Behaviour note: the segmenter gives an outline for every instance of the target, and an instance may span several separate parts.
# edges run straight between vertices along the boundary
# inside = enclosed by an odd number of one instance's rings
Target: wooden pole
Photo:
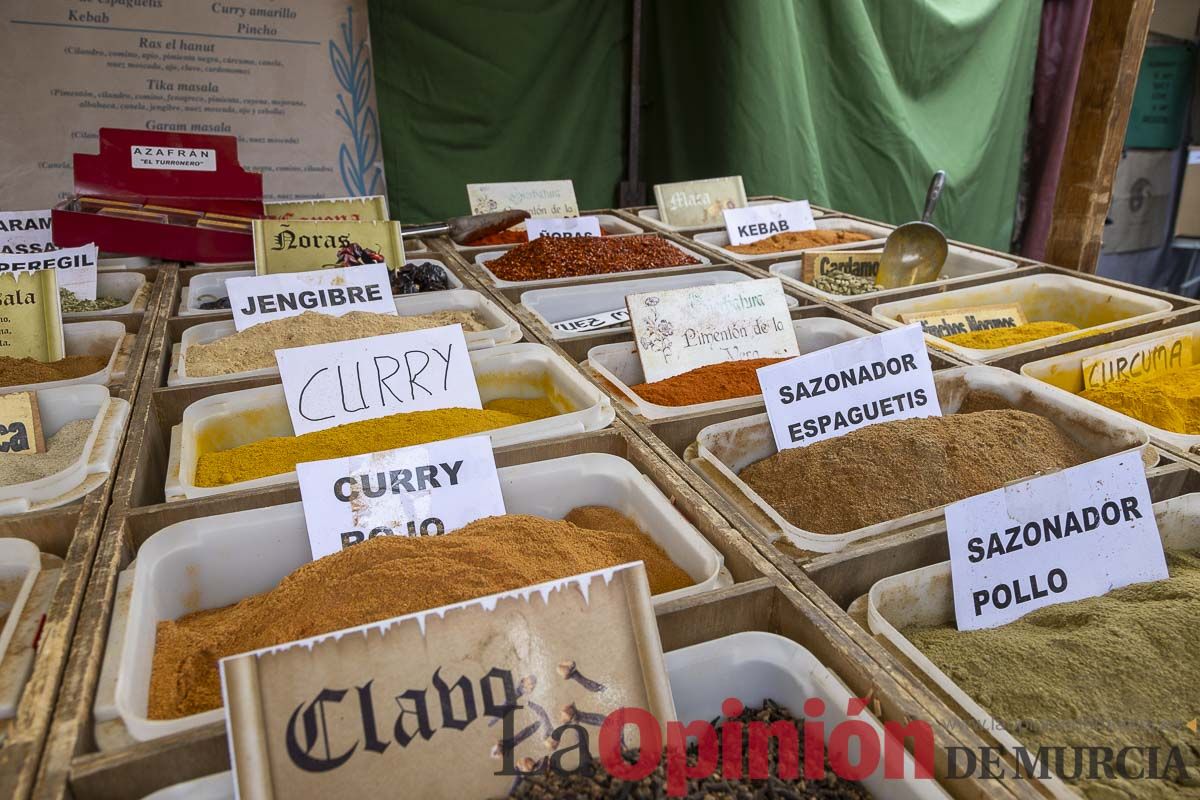
[[[1100,253],[1105,221],[1111,201],[1115,171],[1120,160],[1136,82],[1153,8],[1153,0],[1093,0],[1061,172],[1057,187],[1045,259],[1050,263],[1094,274]]]

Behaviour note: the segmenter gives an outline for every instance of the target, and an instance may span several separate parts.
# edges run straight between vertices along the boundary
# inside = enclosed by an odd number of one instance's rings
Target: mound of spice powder
[[[707,777],[687,779],[683,794],[669,795],[666,770],[668,758],[666,749],[656,769],[643,779],[632,782],[614,778],[606,771],[600,759],[593,759],[590,764],[573,773],[545,770],[538,763],[521,765],[533,774],[517,777],[507,797],[528,800],[553,800],[557,798],[654,798],[677,797],[687,800],[701,800],[769,798],[783,800],[865,800],[872,797],[861,784],[841,778],[834,773],[826,750],[824,779],[781,778],[780,760],[793,765],[800,775],[804,769],[804,729],[802,721],[771,699],[766,699],[761,707],[746,709],[736,700],[727,708],[734,716],[722,716],[714,725],[718,748],[713,775]],[[797,755],[780,759],[779,744],[784,737],[773,735],[769,738],[766,763],[762,765],[770,778],[752,778],[750,759],[750,723],[763,723],[771,731],[777,722],[796,727]],[[742,723],[739,739],[733,739],[723,730],[729,722]],[[698,745],[693,741],[687,746],[688,764],[698,762]],[[723,748],[736,741],[740,748],[738,757],[727,756]],[[726,762],[742,765],[737,776],[725,773]],[[639,750],[622,753],[628,763],[637,763]],[[728,687],[731,694],[739,687]]]
[[[269,591],[219,609],[202,611],[159,623],[150,684],[149,715],[151,719],[170,719],[206,711],[222,705],[217,663],[220,658],[625,563],[643,560],[652,595],[692,586],[695,581],[629,518],[605,507],[583,507],[570,512],[563,521],[527,515],[507,515],[483,518],[447,535],[431,537],[379,536],[302,566]]]
[[[744,245],[731,245],[724,248],[738,254],[763,254],[799,250],[868,240],[873,237],[861,233],[847,230],[823,229],[814,229],[806,231],[784,232]]]
[[[656,234],[615,237],[577,237],[565,238],[543,237],[514,248],[502,256],[486,263],[487,268],[499,279],[509,281],[522,281],[626,272],[665,267],[692,265],[702,263]]]
[[[635,384],[630,390],[647,402],[665,406],[682,406],[757,395],[761,393],[756,371],[761,368],[787,359],[781,358],[760,358],[726,362],[702,367],[656,382]]]
[[[527,231],[522,229],[509,229],[472,240],[466,244],[470,247],[492,245],[503,245],[524,243],[529,241]],[[602,229],[601,230],[601,236],[609,235]]]
[[[998,410],[878,423],[806,446],[781,451],[741,470],[740,477],[787,521],[805,530],[823,534],[838,534],[916,513],[1001,487],[1012,481],[1081,464],[1093,457],[1047,418],[1019,410]]]
[[[1039,321],[1011,327],[982,330],[946,336],[945,341],[964,347],[979,349],[998,349],[1080,330],[1077,326],[1071,323],[1055,321]]]
[[[1081,392],[1082,397],[1158,428],[1180,434],[1200,434],[1200,364],[1185,369],[1145,378],[1124,378]]]
[[[1194,665],[1200,642],[1200,554],[1196,551],[1167,551],[1168,580],[1132,584],[1101,596],[1040,608],[1011,623],[995,628],[960,632],[952,625],[905,629],[904,636],[995,718],[1033,755],[1041,748],[1067,748],[1061,776],[1079,787],[1088,798],[1197,798],[1196,776],[1200,761],[1196,735],[1185,724],[1200,708],[1200,688]],[[1091,781],[1087,766],[1088,753],[1104,747],[1114,753],[1130,747],[1129,773],[1142,773],[1149,748],[1157,748],[1157,769],[1163,779],[1124,779],[1119,772],[1107,777],[1101,769]],[[1165,771],[1171,749],[1177,747],[1191,779],[1184,782],[1178,768]],[[1082,751],[1083,768],[1075,759]]]
[[[50,362],[42,362],[28,357],[16,358],[0,355],[0,387],[13,386],[71,379],[94,374],[104,369],[109,361],[109,356],[76,355]]]

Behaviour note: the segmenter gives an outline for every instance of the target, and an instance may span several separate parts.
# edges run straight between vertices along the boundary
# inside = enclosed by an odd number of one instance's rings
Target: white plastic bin
[[[723,229],[709,232],[696,233],[693,237],[695,241],[718,250],[725,258],[733,260],[753,261],[778,258],[798,255],[809,249],[834,250],[861,249],[867,245],[882,247],[884,241],[890,232],[891,228],[847,218],[826,216],[815,220],[817,229],[851,231],[869,236],[869,240],[832,245],[819,246],[795,250],[756,254],[744,254],[729,250],[730,241],[727,231]]]
[[[638,209],[637,214],[640,220],[653,227],[662,230],[680,233],[718,229],[724,227],[723,222],[717,221],[711,224],[688,226],[681,226],[673,225],[663,222],[657,207]],[[748,206],[757,206],[777,204],[790,201],[771,199],[757,199],[748,201]],[[825,214],[814,208],[812,212],[814,218],[819,218]]]
[[[1080,330],[1002,348],[982,349],[963,347],[933,336],[926,336],[927,341],[939,348],[973,360],[992,360],[1080,337],[1082,331],[1094,334],[1152,320],[1170,313],[1173,307],[1169,301],[1101,283],[1059,274],[1042,274],[1008,279],[982,285],[878,304],[872,310],[873,317],[892,327],[902,327],[900,316],[905,313],[930,312],[964,307],[1009,304],[1019,305],[1029,322],[1057,321],[1075,324]]]
[[[3,624],[0,628],[0,662],[2,662],[18,626],[21,615],[41,569],[41,554],[37,546],[29,540],[18,538],[2,538],[0,542],[0,614],[5,615]]]
[[[582,214],[579,218],[596,218],[604,236],[639,234],[643,233],[644,229],[613,214]],[[468,256],[473,253],[491,249],[511,247],[516,245],[462,245],[450,239],[450,244],[458,251]]]
[[[885,639],[905,655],[926,678],[958,704],[977,722],[984,724],[1000,743],[1011,752],[1022,746],[1003,724],[990,724],[992,716],[926,656],[900,631],[904,628],[932,626],[955,622],[955,614],[950,561],[945,561],[915,570],[884,578],[875,583],[868,594],[868,622],[872,633]],[[1192,493],[1156,503],[1154,509],[1161,539],[1165,550],[1194,550],[1200,547],[1200,494]],[[1055,777],[1046,783],[1056,798],[1077,798],[1081,796]]]
[[[131,313],[144,309],[148,289],[145,275],[135,272],[114,272],[110,273],[97,273],[97,297],[112,297],[126,300],[125,304],[115,308],[91,311],[71,312],[62,312],[63,320],[77,320],[112,315]]]
[[[660,420],[692,413],[723,411],[738,408],[750,408],[762,403],[762,394],[683,406],[667,406],[655,404],[645,400],[629,388],[645,381],[635,342],[630,341],[601,345],[592,348],[588,354],[588,365],[623,394],[625,405],[648,419]],[[800,356],[854,339],[870,336],[872,332],[852,323],[833,317],[814,317],[793,321]]]
[[[156,260],[149,257],[111,254],[101,254],[97,266],[97,272],[130,270],[157,266]]]
[[[640,277],[665,274],[696,269],[712,262],[707,256],[669,240],[664,240],[673,247],[697,260],[699,264],[687,264],[674,266],[656,267],[624,272],[614,272],[523,281],[510,281],[498,279],[488,266],[489,262],[507,254],[508,250],[490,250],[476,255],[475,262],[484,272],[493,285],[500,289],[530,289],[576,283],[617,276],[624,277]]]
[[[697,457],[717,471],[724,481],[710,481],[715,489],[734,505],[755,507],[769,518],[775,527],[761,531],[774,539],[783,538],[800,549],[824,553],[839,551],[854,541],[930,522],[943,516],[944,505],[839,534],[824,534],[806,530],[788,521],[737,475],[741,470],[778,452],[766,413],[710,425],[697,435]],[[943,415],[955,413],[969,394],[975,392],[989,393],[1004,399],[1016,408],[1046,417],[1097,459],[1133,448],[1143,448],[1151,467],[1157,460],[1144,431],[1125,417],[1103,409],[1092,411],[1067,402],[1061,392],[997,367],[971,366],[934,372],[934,380]],[[907,475],[905,480],[919,480],[919,475]]]
[[[495,447],[556,438],[606,428],[616,416],[608,397],[586,379],[570,364],[543,344],[519,343],[469,353],[483,403],[502,397],[534,398],[548,394],[555,404],[575,409],[549,418],[489,431]],[[166,497],[185,495],[188,499],[296,481],[295,471],[217,487],[195,486],[195,472],[200,450],[198,439],[206,436],[218,449],[227,449],[274,436],[294,435],[281,384],[208,396],[191,404],[184,411],[180,430],[178,459],[180,467],[177,485],[169,475],[165,487]]]
[[[525,291],[520,298],[520,303],[548,328],[556,340],[572,340],[600,333],[609,334],[631,331],[629,324],[583,330],[567,333],[554,330],[552,324],[625,308],[625,295],[753,280],[752,276],[729,270],[718,270],[705,272],[617,281]],[[799,307],[799,300],[787,294],[786,299],[789,309]]]
[[[521,339],[522,334],[519,324],[492,300],[474,290],[461,289],[400,296],[394,299],[396,310],[402,316],[413,316],[443,311],[469,311],[489,325],[484,331],[463,332],[469,349],[474,350],[514,343]],[[199,324],[184,330],[179,348],[173,353],[168,378],[168,387],[252,377],[278,376],[278,367],[273,367],[212,376],[187,376],[187,353],[193,345],[210,343],[237,333],[234,321],[230,319]]]
[[[1014,270],[1018,265],[1016,261],[978,252],[950,244],[946,262],[938,279],[930,284],[937,286],[957,284],[981,275]],[[768,270],[771,274],[779,277],[786,283],[806,293],[826,300],[843,301],[856,300],[868,297],[889,297],[912,288],[885,289],[860,295],[836,295],[820,289],[802,280],[803,259],[780,262],[770,265]],[[846,250],[881,249],[881,244],[866,248],[860,242],[854,245],[841,247]]]
[[[1084,388],[1082,360],[1110,351],[1140,344],[1167,336],[1186,332],[1191,334],[1193,351],[1200,354],[1200,321],[1124,340],[1120,340],[1074,352],[1027,363],[1021,367],[1021,374],[1042,382],[1070,396],[1072,402],[1091,408],[1106,408],[1080,396]],[[1177,433],[1152,426],[1126,414],[1127,418],[1141,426],[1152,438],[1188,451],[1200,444],[1200,435]]]
[[[184,521],[165,528],[148,538],[137,553],[133,590],[116,685],[116,709],[134,738],[146,740],[224,719],[220,709],[173,720],[157,721],[146,718],[148,693],[158,622],[203,609],[219,608],[274,588],[283,577],[312,560],[301,502]],[[697,583],[693,586],[654,596],[655,606],[732,584],[720,554],[673,506],[670,500],[630,463],[614,455],[591,453],[498,469],[507,513],[561,518],[578,505],[606,505],[630,517]],[[105,711],[97,708],[98,720]]]
[[[80,419],[92,419],[92,429],[78,458],[60,472],[39,479],[0,487],[0,515],[23,513],[31,510],[61,506],[78,499],[101,483],[115,466],[116,453],[123,436],[129,410],[128,402],[119,398],[111,398],[106,387],[95,385],[78,385],[39,390],[36,394],[44,435],[48,439],[68,423]],[[0,455],[0,458],[27,458],[23,455]]]
[[[39,391],[66,386],[94,384],[103,386],[116,379],[114,368],[127,331],[121,322],[109,320],[94,320],[82,322],[64,323],[63,328],[65,352],[67,356],[80,355],[109,355],[108,361],[103,369],[94,373],[74,378],[15,386],[0,386],[0,393],[12,393],[30,390]]]

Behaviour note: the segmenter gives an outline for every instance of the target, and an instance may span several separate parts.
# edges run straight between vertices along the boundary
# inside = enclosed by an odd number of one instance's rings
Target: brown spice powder
[[[886,422],[867,426],[836,438],[779,452],[744,469],[739,476],[789,522],[806,530],[824,534],[842,533],[932,508],[999,488],[1011,481],[1077,465],[1092,457],[1048,419],[1025,411],[1002,410]]]
[[[790,251],[870,240],[871,236],[853,231],[829,229],[815,229],[811,230],[779,233],[748,244],[727,246],[725,249],[742,254],[761,254]]]
[[[585,507],[573,510],[565,520],[549,520],[527,514],[484,518],[440,537],[378,537],[300,567],[271,590],[223,608],[202,611],[159,623],[149,691],[149,718],[171,719],[221,707],[221,695],[217,662],[224,657],[577,574],[640,560],[644,562],[653,595],[693,585],[692,578],[672,562],[665,552],[631,520],[608,508]]]
[[[757,395],[761,393],[756,371],[760,368],[785,360],[784,358],[758,358],[727,362],[701,367],[661,381],[637,384],[631,387],[631,391],[647,402],[665,406],[682,406]]]
[[[565,238],[543,237],[514,248],[504,255],[486,263],[487,268],[498,278],[509,281],[521,281],[634,271],[655,268],[697,264],[702,263],[655,234],[611,237],[577,237]]]
[[[30,358],[14,358],[0,355],[0,387],[21,385],[70,379],[94,374],[104,369],[109,360],[110,356],[80,355],[73,355],[54,362],[43,362]]]

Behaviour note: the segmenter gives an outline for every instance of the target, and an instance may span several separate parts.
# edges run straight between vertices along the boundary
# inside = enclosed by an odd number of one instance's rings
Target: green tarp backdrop
[[[782,194],[893,222],[916,218],[931,173],[941,167],[951,178],[935,220],[953,237],[1007,250],[1011,234],[1040,21],[1041,0],[646,0],[641,177],[645,184],[741,173],[750,194]],[[624,172],[631,17],[629,4],[615,0],[498,0],[445,4],[430,0],[372,1],[371,27],[386,169],[393,213],[403,220],[424,221],[466,211],[466,182],[571,178],[584,208],[614,205]]]

